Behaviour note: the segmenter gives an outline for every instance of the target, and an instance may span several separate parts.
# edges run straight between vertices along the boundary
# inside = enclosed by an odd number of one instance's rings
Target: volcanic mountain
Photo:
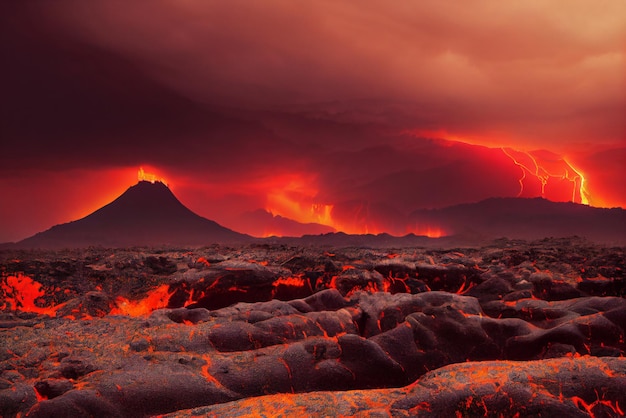
[[[67,223],[58,225],[18,242],[16,246],[26,248],[62,248],[83,247],[96,245],[116,247],[160,245],[182,245],[197,246],[215,243],[237,243],[249,241],[251,237],[226,228],[215,222],[197,215],[182,204],[165,184],[160,182],[139,181],[136,185],[132,186],[114,201],[81,219]]]

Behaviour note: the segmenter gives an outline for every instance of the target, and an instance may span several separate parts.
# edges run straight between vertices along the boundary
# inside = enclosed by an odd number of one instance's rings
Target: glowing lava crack
[[[296,416],[539,416],[623,416],[626,405],[626,364],[625,355],[626,292],[624,251],[620,248],[606,249],[576,240],[546,240],[535,243],[500,242],[486,248],[457,250],[398,249],[391,251],[364,249],[327,249],[254,246],[233,249],[216,247],[176,251],[101,250],[47,253],[3,253],[1,286],[0,414],[4,417],[96,416],[100,417],[183,416]]]

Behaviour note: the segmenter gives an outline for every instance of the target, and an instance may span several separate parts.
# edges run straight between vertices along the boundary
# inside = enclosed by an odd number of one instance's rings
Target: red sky
[[[494,196],[541,196],[542,184],[535,174],[544,177],[543,196],[556,200],[588,201],[593,206],[626,206],[626,122],[625,2],[618,1],[475,1],[470,7],[463,1],[258,2],[193,0],[173,1],[58,0],[50,3],[32,0],[0,4],[0,92],[0,196],[0,241],[19,240],[56,224],[89,214],[134,183],[139,165],[164,177],[180,200],[196,212],[238,230],[267,234],[275,231],[254,231],[254,222],[240,214],[262,209],[302,222],[319,222],[350,232],[406,232],[402,218],[413,210],[475,201]],[[518,181],[525,173],[524,190]],[[585,192],[578,190],[583,176]]]

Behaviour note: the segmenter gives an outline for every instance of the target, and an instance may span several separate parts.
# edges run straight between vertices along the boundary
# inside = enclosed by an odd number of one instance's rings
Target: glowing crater
[[[138,181],[147,181],[153,184],[157,182],[160,182],[167,186],[168,186],[167,182],[162,178],[158,177],[157,175],[152,173],[148,173],[144,171],[143,167],[140,167],[137,174]]]

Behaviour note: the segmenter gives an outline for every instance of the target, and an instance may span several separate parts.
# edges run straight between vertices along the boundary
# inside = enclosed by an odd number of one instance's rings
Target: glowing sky
[[[626,172],[626,1],[473,1],[381,1],[333,2],[172,0],[168,1],[61,0],[4,2],[0,6],[0,93],[0,197],[0,242],[20,239],[52,226],[90,213],[134,183],[139,165],[165,178],[179,199],[197,213],[236,229],[267,235],[273,231],[254,231],[253,211],[261,208],[300,222],[318,222],[351,232],[405,232],[402,218],[413,210],[470,202],[493,196],[541,195],[541,181],[519,167],[535,157],[550,167],[535,173],[552,173],[544,195],[555,200],[571,200],[571,183],[561,173],[583,175],[591,206],[626,206],[624,179]],[[520,177],[527,176],[527,189],[520,190]]]

